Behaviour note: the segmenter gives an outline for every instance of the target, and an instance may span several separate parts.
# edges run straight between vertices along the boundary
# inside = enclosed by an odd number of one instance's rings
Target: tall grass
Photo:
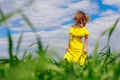
[[[79,65],[74,63],[70,63],[66,61],[62,60],[58,62],[57,62],[51,58],[46,57],[46,53],[48,46],[45,48],[44,49],[41,40],[36,31],[36,29],[35,27],[30,21],[27,17],[27,16],[20,12],[21,16],[23,19],[33,31],[35,35],[36,39],[36,43],[31,43],[28,47],[30,47],[34,45],[35,44],[37,44],[37,51],[35,51],[32,53],[26,54],[27,52],[27,48],[24,51],[24,53],[21,59],[18,58],[19,50],[21,46],[20,45],[22,42],[22,40],[24,33],[22,32],[18,40],[17,46],[15,47],[13,45],[13,39],[9,29],[9,27],[7,31],[8,37],[8,52],[9,58],[5,59],[0,59],[0,80],[120,80],[120,56],[120,50],[116,50],[112,52],[111,53],[110,46],[110,39],[119,21],[119,19],[115,21],[115,23],[110,27],[101,33],[101,34],[98,38],[94,47],[93,55],[92,56],[88,56],[88,60],[87,58],[86,63],[84,66],[79,66]],[[15,15],[15,14],[9,17],[7,17],[11,14],[5,15],[4,14],[0,8],[0,13],[1,17],[0,20],[0,24],[7,24],[6,20],[7,21],[11,17]],[[102,37],[103,36],[105,35],[108,34],[108,38],[107,42],[108,42],[100,51],[98,50],[100,42],[99,44],[99,42]],[[16,54],[14,55],[12,51],[13,51],[13,46],[15,49],[16,47]],[[37,54],[36,58],[35,56],[34,58],[32,54]]]

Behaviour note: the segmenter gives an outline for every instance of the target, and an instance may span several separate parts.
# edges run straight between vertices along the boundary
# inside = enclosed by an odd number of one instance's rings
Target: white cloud
[[[13,11],[18,8],[21,8],[27,4],[28,0],[0,0],[0,6],[2,10],[3,10],[5,14]]]
[[[62,26],[62,23],[66,22],[72,19],[76,10],[82,10],[89,14],[96,14],[98,11],[98,7],[96,3],[89,1],[91,0],[86,0],[78,1],[75,3],[71,3],[71,1],[67,0],[60,0],[62,1],[54,0],[35,0],[35,2],[29,7],[24,10],[24,12],[34,25],[39,29],[43,29],[52,27],[57,26]],[[12,1],[6,0],[1,2],[2,5],[1,5],[5,13],[6,12],[10,12],[21,6],[24,6],[27,2],[28,0],[24,2],[23,0],[16,0]],[[20,21],[21,24],[22,22],[25,26],[24,27],[24,29],[28,29],[24,23],[24,21]],[[20,18],[20,16],[15,16],[15,18],[12,18],[13,20],[17,18]],[[12,25],[11,22],[10,24]],[[13,29],[15,28],[10,28]],[[4,4],[6,5],[3,5]],[[8,10],[9,9],[11,10]]]
[[[115,15],[116,13],[116,12],[110,9],[109,9],[104,12],[100,14],[100,16],[104,16]]]
[[[102,0],[104,4],[117,6],[119,9],[120,5],[120,0]]]
[[[91,14],[95,14],[99,12],[98,9],[98,5],[96,3],[92,2],[89,0],[84,0],[77,3],[74,3],[68,6],[70,6],[70,12],[72,9],[75,13],[76,10],[82,10],[86,12],[87,13]]]
[[[97,5],[94,4],[96,3],[93,3],[88,0],[84,1],[80,1],[76,3],[69,3],[69,1],[67,1],[63,0],[59,2],[55,0],[50,0],[52,1],[37,1],[32,5],[30,10],[26,11],[26,15],[27,13],[30,19],[37,27],[42,28],[47,28],[53,26],[61,26],[61,25],[63,22],[71,20],[76,10],[78,10],[78,9],[86,11],[88,13],[95,14],[95,11],[96,13],[98,9],[96,8],[98,8]],[[64,5],[63,4],[66,6],[68,7],[66,8],[61,8],[60,6]],[[91,5],[95,5],[96,6],[90,7],[88,7]],[[36,11],[31,11],[34,10]]]

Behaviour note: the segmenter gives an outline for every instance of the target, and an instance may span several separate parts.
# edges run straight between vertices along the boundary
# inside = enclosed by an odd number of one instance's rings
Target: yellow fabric
[[[85,60],[87,56],[87,54],[83,52],[83,48],[84,46],[81,39],[82,39],[82,37],[86,36],[84,35],[89,35],[90,34],[86,27],[79,28],[71,27],[69,33],[70,37],[69,46],[68,50],[64,57],[64,59],[66,59],[70,62],[75,62],[81,65],[84,65]]]

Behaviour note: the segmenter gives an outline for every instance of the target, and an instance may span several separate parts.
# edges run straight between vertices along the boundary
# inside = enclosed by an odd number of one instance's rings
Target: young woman
[[[85,60],[87,56],[88,48],[88,35],[90,34],[86,27],[85,28],[87,21],[88,23],[89,18],[85,13],[81,11],[77,11],[73,19],[75,20],[75,24],[74,24],[70,27],[69,36],[70,34],[70,39],[68,44],[68,48],[66,49],[67,53],[65,54],[64,59],[66,59],[70,62],[74,62],[80,64],[80,65],[84,65]],[[84,43],[82,42],[82,38],[84,38]]]

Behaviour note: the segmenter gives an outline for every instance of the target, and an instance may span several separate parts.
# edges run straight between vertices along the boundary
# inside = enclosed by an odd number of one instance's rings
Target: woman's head
[[[86,24],[89,20],[89,16],[88,16],[83,12],[78,10],[75,15],[73,19],[74,19],[76,24],[82,24],[84,27]]]

